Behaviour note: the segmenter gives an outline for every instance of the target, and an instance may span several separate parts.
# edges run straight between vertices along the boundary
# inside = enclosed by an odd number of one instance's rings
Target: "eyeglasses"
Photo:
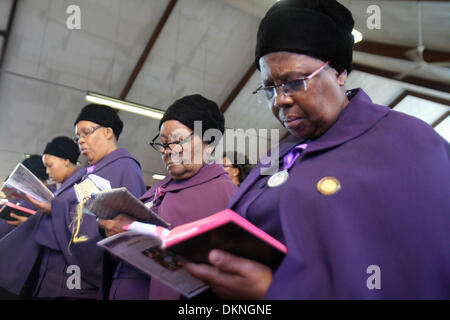
[[[190,135],[183,139],[178,141],[169,142],[165,144],[159,143],[154,141],[159,137],[159,134],[154,138],[152,140],[149,144],[152,148],[161,154],[165,153],[167,149],[171,151],[169,152],[175,153],[179,153],[183,152],[183,148],[182,145],[186,142],[187,142],[189,138],[194,134],[192,132]]]
[[[329,64],[329,61],[324,63],[317,69],[308,76],[292,80],[276,85],[269,86],[263,87],[262,85],[252,92],[253,94],[257,94],[260,92],[264,92],[265,98],[271,107],[272,106],[277,96],[277,88],[281,86],[281,91],[284,95],[291,96],[302,89],[307,92],[307,85],[306,81],[312,78],[320,72],[324,68]]]
[[[81,133],[74,136],[73,139],[77,144],[81,138],[85,138],[89,135],[96,131],[98,129],[102,127],[103,126],[95,126],[97,127],[93,127],[86,129],[81,130]]]

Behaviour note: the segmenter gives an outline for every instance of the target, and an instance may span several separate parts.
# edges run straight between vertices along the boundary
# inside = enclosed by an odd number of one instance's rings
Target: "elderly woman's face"
[[[346,80],[347,75],[345,70],[339,76],[334,69],[326,67],[316,75],[307,81],[307,91],[302,89],[290,95],[286,95],[282,93],[281,88],[277,88],[277,95],[273,102],[272,111],[274,115],[290,133],[298,137],[309,138],[315,138],[321,135],[333,125],[348,102],[345,93],[344,85]],[[275,52],[263,56],[260,60],[260,67],[263,86],[278,85],[290,80],[301,78],[310,74],[319,68],[324,62],[306,55],[287,52]]]
[[[168,120],[163,123],[160,129],[160,140],[163,145],[172,142],[181,142],[181,148],[179,143],[171,152],[168,147],[162,155],[162,159],[168,172],[174,180],[182,180],[187,179],[193,176],[202,168],[205,163],[203,157],[205,149],[203,142],[197,135],[191,135],[192,130],[177,120]]]
[[[111,138],[111,133],[106,130],[107,128],[101,126],[93,122],[89,121],[82,120],[77,123],[75,127],[75,135],[79,136],[78,144],[81,152],[86,158],[90,164],[94,164],[101,160],[108,152],[106,144],[107,140]]]

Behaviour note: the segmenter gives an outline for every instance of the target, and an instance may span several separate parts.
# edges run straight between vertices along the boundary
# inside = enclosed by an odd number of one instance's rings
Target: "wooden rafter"
[[[414,49],[414,47],[410,47],[397,45],[388,44],[369,41],[364,40],[355,44],[354,50],[359,52],[368,53],[376,55],[399,59],[407,60],[411,61],[405,56],[405,52],[409,50]],[[450,61],[450,53],[441,51],[434,50],[430,50],[425,48],[423,55],[424,60],[429,63],[433,62],[437,62]]]
[[[168,19],[178,1],[179,0],[170,0],[153,33],[150,38],[139,59],[125,86],[120,95],[120,100],[125,100],[138,75],[151,51],[158,38]]]
[[[18,0],[12,0],[12,3],[11,8],[9,13],[8,22],[6,30],[3,31],[2,35],[4,39],[0,56],[0,68],[2,67],[6,53],[8,43],[15,15],[17,6]]]
[[[398,81],[400,81],[420,86],[449,93],[450,93],[450,84],[438,81],[435,81],[417,77],[411,76],[406,77],[401,80],[396,79],[395,77],[399,73],[380,69],[363,65],[358,63],[353,63],[353,69],[359,71],[368,73],[387,78]]]
[[[244,86],[245,86],[256,70],[256,66],[253,62],[252,64],[241,79],[240,80],[235,87],[228,96],[227,98],[220,108],[221,113],[225,113],[231,104],[240,92]]]

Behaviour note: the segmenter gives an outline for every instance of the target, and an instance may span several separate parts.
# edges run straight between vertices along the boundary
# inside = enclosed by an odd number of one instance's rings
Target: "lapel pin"
[[[321,194],[326,195],[331,195],[336,193],[341,189],[341,185],[338,179],[337,179],[333,177],[325,177],[321,179],[320,179],[318,183],[317,184],[317,189]]]

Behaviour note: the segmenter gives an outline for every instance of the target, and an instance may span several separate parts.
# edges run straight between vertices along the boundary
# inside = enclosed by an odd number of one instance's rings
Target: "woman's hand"
[[[249,300],[262,299],[267,291],[272,281],[272,270],[268,267],[258,262],[236,256],[220,250],[212,250],[209,255],[209,260],[212,266],[203,264],[188,263],[184,263],[186,269],[194,276],[210,285],[214,292],[224,299],[244,299]]]
[[[105,229],[105,233],[107,237],[109,237],[118,233],[124,232],[123,227],[124,226],[129,224],[135,221],[135,219],[126,214],[118,214],[114,219],[108,220],[99,220],[99,226],[104,229]]]
[[[8,224],[16,227],[20,225],[28,219],[28,217],[20,216],[13,213],[10,213],[10,217],[16,219],[15,221],[6,221],[7,223]]]
[[[42,202],[35,199],[28,195],[26,195],[27,200],[32,203],[35,207],[37,207],[40,212],[45,214],[47,215],[51,215],[51,202]]]

